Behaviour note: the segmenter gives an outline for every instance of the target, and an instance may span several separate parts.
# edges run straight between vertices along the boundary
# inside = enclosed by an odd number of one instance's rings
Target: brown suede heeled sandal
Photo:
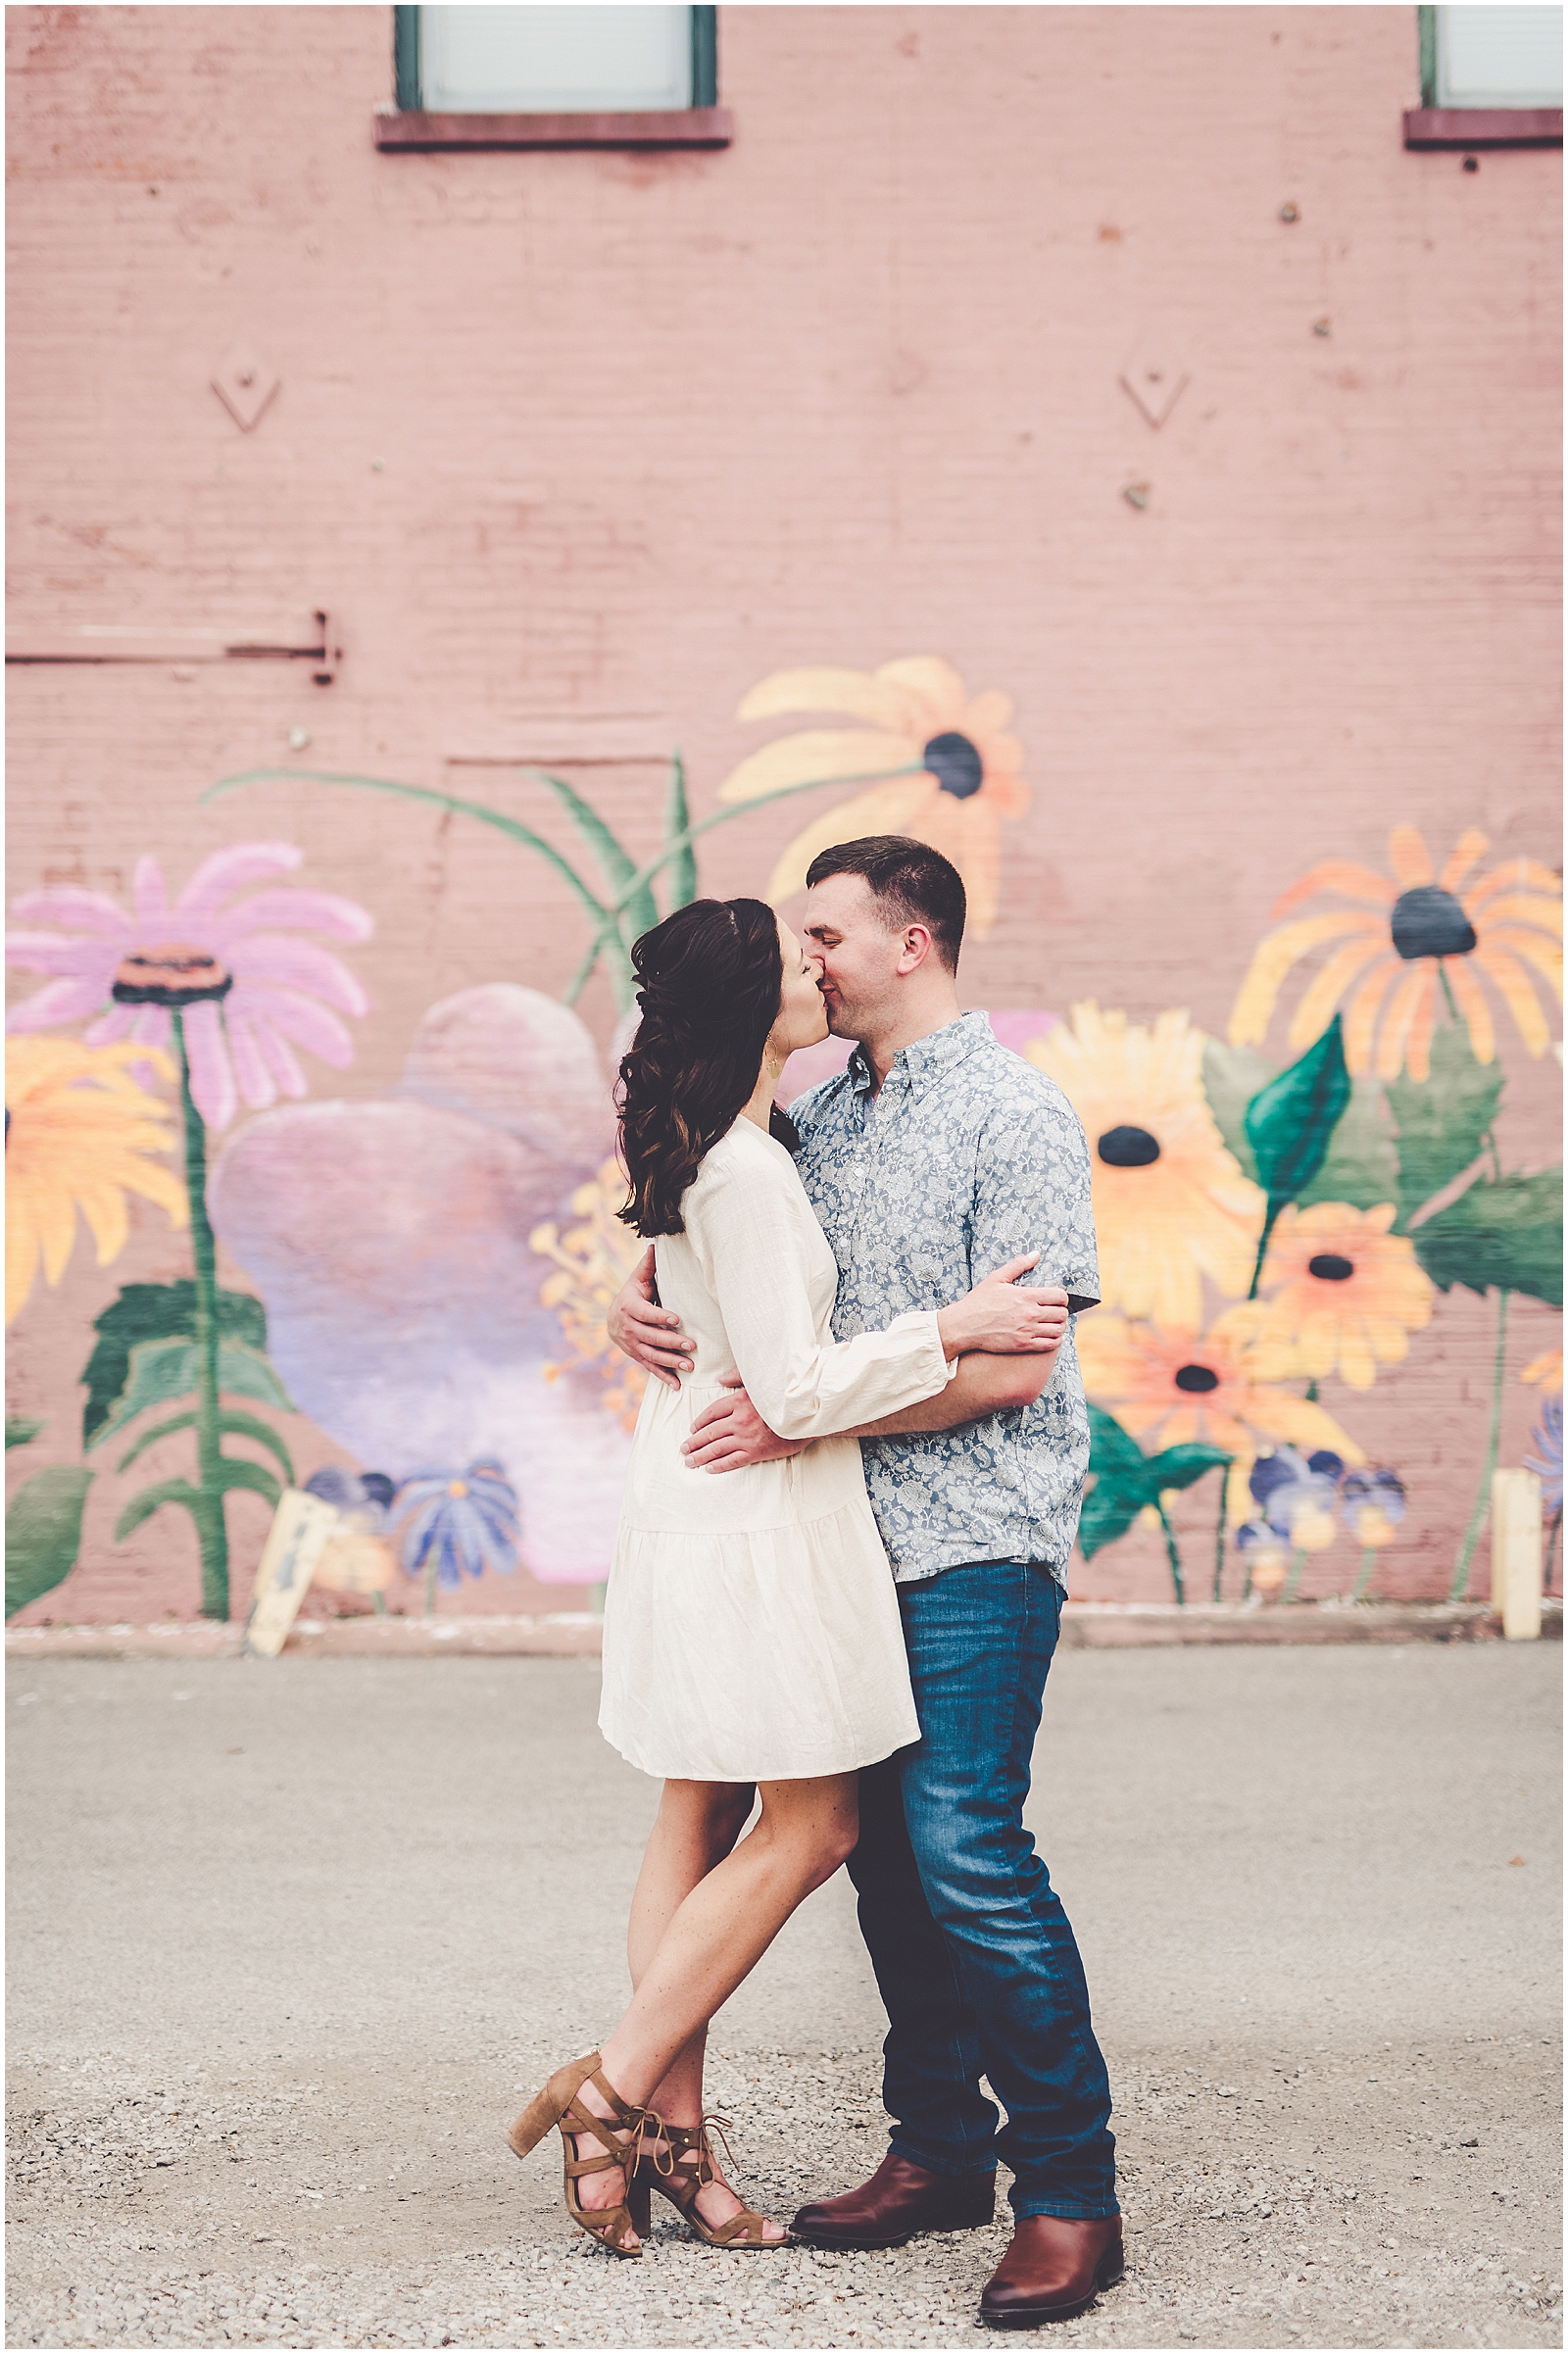
[[[647,2113],[625,2104],[601,2072],[597,2050],[557,2070],[508,2133],[509,2142],[519,2157],[526,2156],[553,2127],[562,2132],[564,2202],[572,2222],[615,2255],[626,2259],[641,2256],[642,2248],[619,2245],[622,2233],[648,2231],[647,2198],[640,2202],[642,2221],[638,2224],[625,2198],[612,2208],[585,2209],[577,2198],[576,2183],[583,2177],[617,2167],[624,2169],[629,2193],[638,2169]],[[596,2117],[577,2096],[588,2081],[612,2109],[611,2118]],[[598,2142],[604,2154],[585,2158],[577,2154],[583,2139]]]
[[[627,2194],[634,2227],[642,2234],[650,2230],[651,2192],[657,2189],[676,2206],[690,2229],[707,2245],[731,2249],[774,2249],[791,2244],[788,2231],[776,2241],[763,2237],[766,2218],[746,2206],[718,2228],[710,2226],[697,2209],[697,2200],[703,2187],[716,2180],[710,2140],[710,2128],[717,2132],[733,2168],[734,2160],[724,2132],[727,2121],[710,2113],[695,2127],[668,2125],[650,2111],[646,2121],[647,2137],[666,2143],[666,2153],[643,2153]]]

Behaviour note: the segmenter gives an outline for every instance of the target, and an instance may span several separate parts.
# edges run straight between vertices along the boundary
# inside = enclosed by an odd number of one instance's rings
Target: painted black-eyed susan
[[[48,1284],[58,1284],[72,1254],[79,1213],[93,1233],[99,1266],[112,1262],[129,1235],[128,1194],[156,1202],[178,1227],[187,1223],[187,1193],[175,1174],[159,1160],[176,1144],[172,1110],[139,1085],[132,1070],[150,1065],[166,1081],[174,1077],[172,1060],[156,1049],[130,1044],[91,1048],[72,1039],[21,1036],[6,1044],[6,1322],[9,1326],[31,1291],[40,1257]]]
[[[1408,1334],[1431,1322],[1437,1290],[1416,1260],[1413,1242],[1391,1232],[1396,1212],[1392,1202],[1361,1210],[1340,1202],[1286,1207],[1273,1230],[1261,1283],[1266,1298],[1255,1353],[1259,1370],[1276,1378],[1302,1373],[1315,1380],[1337,1374],[1355,1390],[1372,1388],[1379,1365],[1402,1362],[1408,1350]]]
[[[1014,705],[994,689],[971,697],[957,670],[942,658],[926,656],[896,660],[871,672],[825,666],[776,672],[749,692],[738,711],[742,722],[821,711],[841,713],[858,725],[810,729],[779,737],[739,763],[719,789],[720,802],[736,803],[810,780],[867,779],[867,789],[814,820],[794,838],[775,865],[764,895],[776,906],[803,888],[810,860],[834,844],[873,834],[906,834],[937,850],[957,868],[966,887],[969,934],[983,937],[995,920],[1000,881],[1002,821],[1025,814],[1031,795],[1020,774],[1023,751],[1009,729]]]
[[[1455,1019],[1463,1018],[1478,1061],[1494,1060],[1495,1037],[1492,1008],[1476,975],[1485,975],[1506,1005],[1531,1054],[1542,1054],[1551,1039],[1531,973],[1561,1002],[1561,880],[1550,868],[1526,858],[1509,858],[1472,882],[1468,879],[1489,846],[1479,829],[1468,829],[1439,873],[1416,827],[1401,824],[1389,834],[1392,878],[1353,861],[1331,858],[1313,867],[1280,897],[1271,912],[1278,926],[1260,942],[1239,993],[1228,1029],[1232,1045],[1262,1044],[1285,979],[1297,961],[1320,949],[1330,950],[1292,1014],[1288,1044],[1298,1051],[1313,1043],[1343,1004],[1346,1062],[1353,1073],[1426,1080],[1440,999],[1446,992]],[[1321,892],[1337,892],[1354,904],[1289,921],[1298,907]]]
[[[1286,1443],[1306,1450],[1329,1448],[1349,1463],[1364,1463],[1364,1452],[1322,1406],[1262,1376],[1255,1354],[1261,1303],[1247,1302],[1223,1312],[1206,1330],[1163,1330],[1099,1310],[1079,1322],[1076,1339],[1086,1391],[1133,1436],[1161,1447],[1205,1443],[1250,1464],[1259,1448]]]
[[[1247,1291],[1254,1263],[1265,1199],[1226,1149],[1202,1089],[1201,1064],[1205,1040],[1183,1011],[1163,1011],[1149,1029],[1090,1001],[1073,1006],[1070,1020],[1024,1047],[1025,1056],[1059,1083],[1083,1124],[1091,1152],[1094,1210],[1104,1304],[1173,1329],[1192,1331],[1202,1322],[1201,1274],[1233,1299]]]

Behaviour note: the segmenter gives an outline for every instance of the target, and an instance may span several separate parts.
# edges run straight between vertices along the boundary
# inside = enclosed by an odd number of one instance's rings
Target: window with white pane
[[[711,7],[604,4],[593,0],[576,6],[433,5],[395,9],[398,109],[441,115],[647,115],[711,107],[715,100],[715,10]]]
[[[1426,107],[1459,110],[1525,110],[1561,108],[1563,85],[1563,8],[1558,5],[1438,5],[1420,9],[1422,100]]]

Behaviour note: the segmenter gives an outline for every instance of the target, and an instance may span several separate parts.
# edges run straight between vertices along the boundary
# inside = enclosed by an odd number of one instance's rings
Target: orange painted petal
[[[806,731],[779,738],[742,760],[719,787],[718,800],[728,803],[744,802],[792,784],[885,777],[891,770],[906,768],[921,759],[921,745],[906,736],[861,729]]]
[[[825,849],[874,833],[910,834],[926,801],[938,795],[932,779],[924,774],[881,785],[825,813],[798,834],[778,859],[763,896],[775,907],[805,887],[807,870],[814,858]]]
[[[975,801],[976,806],[984,806],[997,815],[1012,818],[1020,817],[1028,811],[1032,798],[1030,788],[1017,775],[989,773]]]
[[[1451,854],[1439,878],[1440,888],[1452,893],[1457,892],[1462,881],[1489,846],[1489,838],[1477,828],[1467,828]]]
[[[1481,880],[1464,896],[1463,903],[1468,913],[1499,890],[1523,889],[1539,891],[1559,899],[1562,895],[1562,878],[1558,873],[1536,860],[1519,858],[1505,861]]]
[[[1365,1075],[1369,1067],[1371,1043],[1379,1006],[1389,982],[1398,969],[1397,960],[1391,955],[1373,967],[1352,997],[1346,1013],[1344,1039],[1348,1066],[1354,1075]]]
[[[1014,713],[1013,700],[999,690],[987,690],[973,698],[968,707],[967,713],[971,731],[1000,734],[1009,726]]]
[[[951,860],[963,878],[967,903],[967,930],[975,937],[983,937],[995,923],[1000,888],[1001,845],[999,817],[994,806],[987,809],[985,794],[963,802],[938,790],[906,830]]]
[[[836,711],[883,728],[899,728],[905,715],[898,698],[888,694],[871,673],[848,668],[823,665],[777,671],[755,685],[741,702],[736,716],[743,722],[804,712]]]
[[[1430,1076],[1430,1051],[1435,1022],[1438,992],[1435,982],[1418,1002],[1405,1044],[1405,1063],[1409,1078],[1418,1083],[1424,1083]]]
[[[1434,869],[1422,836],[1414,826],[1400,825],[1391,830],[1389,841],[1391,860],[1402,890],[1429,885],[1434,881]]]
[[[1376,1066],[1376,1075],[1386,1081],[1397,1077],[1403,1064],[1406,1040],[1425,998],[1435,987],[1435,977],[1428,960],[1424,959],[1406,971],[1395,990],[1380,1031]]]
[[[1533,1055],[1539,1056],[1550,1042],[1548,1029],[1525,971],[1509,950],[1488,944],[1474,951],[1474,960],[1495,983],[1513,1014],[1521,1036]]]
[[[1291,1024],[1288,1044],[1298,1052],[1312,1044],[1321,1035],[1341,998],[1365,965],[1387,948],[1388,931],[1380,922],[1375,937],[1356,940],[1335,952],[1317,973],[1298,1006]]]
[[[1563,936],[1563,911],[1561,902],[1533,894],[1510,894],[1494,900],[1486,908],[1477,929],[1485,938],[1495,924],[1503,922],[1524,922],[1555,936],[1560,941]]]
[[[1277,899],[1271,911],[1271,919],[1277,922],[1320,890],[1336,890],[1350,898],[1382,907],[1391,907],[1397,895],[1396,885],[1363,865],[1349,860],[1330,859],[1311,868]]]
[[[1563,961],[1561,953],[1536,934],[1512,928],[1500,928],[1494,933],[1489,932],[1485,937],[1488,945],[1510,949],[1528,960],[1551,985],[1559,1003],[1562,999],[1562,981]]]
[[[1340,909],[1297,921],[1269,934],[1259,943],[1233,1008],[1228,1033],[1232,1045],[1262,1043],[1282,984],[1292,964],[1311,949],[1326,942],[1364,932],[1371,926],[1383,930],[1373,917]]]
[[[1491,1011],[1484,995],[1468,967],[1468,959],[1456,958],[1445,959],[1445,970],[1455,1000],[1468,1028],[1472,1049],[1478,1062],[1485,1064],[1494,1059],[1495,1040]]]

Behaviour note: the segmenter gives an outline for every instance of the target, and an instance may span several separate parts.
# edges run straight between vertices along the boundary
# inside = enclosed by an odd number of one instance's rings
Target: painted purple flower
[[[1339,1478],[1344,1469],[1343,1459],[1330,1449],[1318,1449],[1305,1458],[1293,1447],[1282,1446],[1256,1462],[1248,1482],[1268,1528],[1303,1551],[1321,1551],[1333,1543]]]
[[[519,1538],[516,1492],[494,1458],[481,1458],[471,1462],[461,1476],[442,1472],[420,1472],[400,1484],[392,1509],[395,1516],[408,1512],[400,1549],[403,1566],[412,1576],[432,1565],[442,1588],[457,1590],[464,1572],[476,1579],[489,1567],[508,1575],[516,1568]]]
[[[1371,1472],[1353,1471],[1345,1479],[1343,1495],[1345,1518],[1355,1541],[1365,1548],[1381,1546],[1392,1542],[1407,1512],[1404,1486],[1393,1470],[1381,1468]]]
[[[241,1095],[254,1109],[308,1092],[293,1048],[298,1045],[338,1069],[352,1062],[352,1039],[339,1014],[362,1015],[368,1009],[365,991],[341,960],[301,931],[357,943],[369,937],[372,920],[360,906],[335,894],[269,888],[235,903],[233,893],[294,871],[304,855],[286,842],[236,843],[204,860],[171,907],[158,860],[143,857],[132,878],[133,915],[104,894],[69,885],[24,894],[14,903],[14,914],[24,921],[67,926],[67,933],[13,931],[7,943],[7,961],[53,977],[7,1016],[8,1031],[35,1031],[94,1017],[84,1039],[91,1047],[126,1040],[161,1050],[170,1044],[172,1011],[181,1014],[192,1095],[207,1127],[220,1131],[231,1123]]]
[[[1564,1430],[1562,1398],[1549,1396],[1544,1399],[1541,1418],[1532,1435],[1535,1452],[1524,1457],[1525,1467],[1539,1474],[1543,1483],[1543,1505],[1548,1515],[1554,1516],[1562,1511],[1564,1488]]]

